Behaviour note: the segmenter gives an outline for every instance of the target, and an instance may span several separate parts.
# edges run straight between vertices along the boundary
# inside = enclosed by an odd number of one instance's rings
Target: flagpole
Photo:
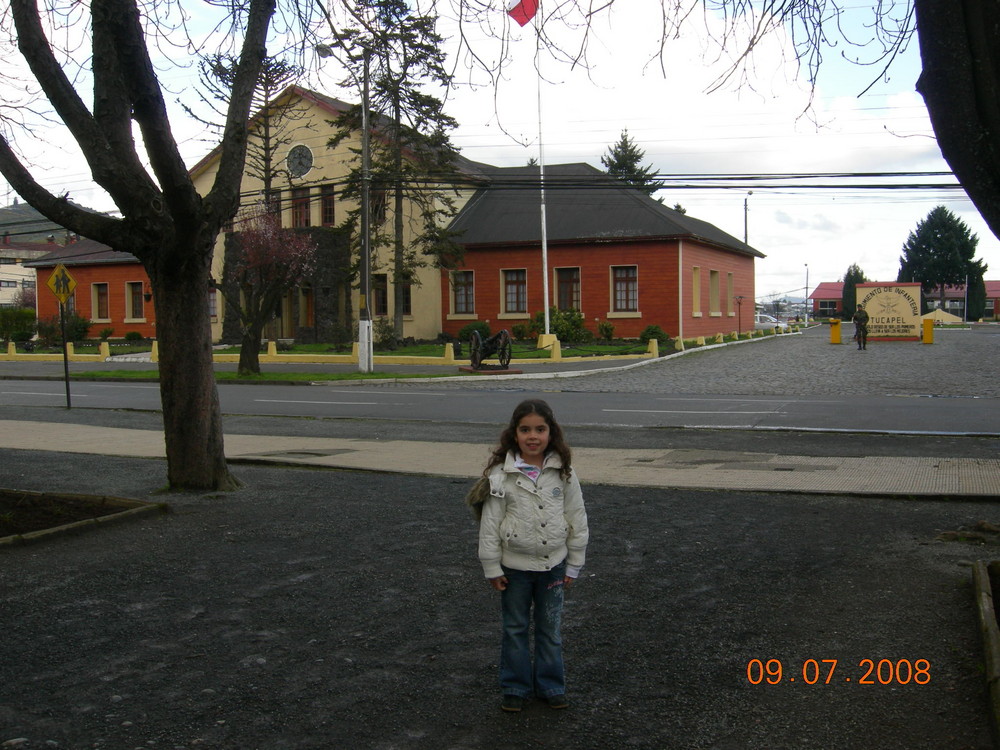
[[[539,156],[540,184],[540,220],[541,236],[544,331],[546,336],[550,334],[549,275],[548,271],[547,242],[546,200],[545,191],[545,165],[542,120],[542,77],[540,69],[541,55],[541,13],[535,13],[536,46],[535,65],[536,65]]]

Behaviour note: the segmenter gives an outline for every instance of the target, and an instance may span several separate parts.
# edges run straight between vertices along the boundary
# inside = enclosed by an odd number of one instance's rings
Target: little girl
[[[571,452],[547,402],[529,399],[517,406],[483,473],[490,485],[489,496],[483,501],[479,539],[479,555],[486,577],[494,589],[501,592],[503,633],[500,662],[500,681],[503,697],[501,708],[516,713],[532,694],[545,699],[552,709],[567,708],[560,628],[564,589],[577,578],[584,563],[589,534],[587,518],[580,484],[571,467]],[[534,605],[534,665],[529,644],[529,622]]]

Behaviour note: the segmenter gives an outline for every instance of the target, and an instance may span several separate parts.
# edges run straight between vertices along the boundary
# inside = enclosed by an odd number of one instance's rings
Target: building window
[[[0,280],[0,288],[17,288],[18,286],[17,281]]]
[[[95,320],[106,321],[110,320],[109,307],[109,295],[107,283],[96,283],[92,285],[92,304],[93,316]]]
[[[721,316],[720,285],[720,272],[716,270],[710,270],[709,275],[710,284],[709,295],[710,315]]]
[[[696,317],[701,315],[701,268],[696,266],[692,270],[692,312]]]
[[[388,282],[386,274],[373,274],[371,278],[371,314],[378,316],[388,316]]]
[[[637,266],[618,266],[612,267],[613,285],[613,312],[638,312],[637,298]]]
[[[820,316],[829,317],[836,316],[838,304],[836,300],[818,300],[817,311]]]
[[[503,270],[503,290],[504,308],[503,313],[527,313],[526,290],[526,269],[518,270]]]
[[[402,298],[401,303],[401,314],[405,316],[412,316],[412,283],[403,283],[401,289]]]
[[[217,289],[214,288],[209,290],[208,299],[208,306],[210,318],[214,320],[217,319],[218,312],[217,311]]]
[[[735,293],[734,286],[734,273],[727,273],[727,288],[726,292],[727,306],[726,313],[731,317],[734,313],[734,297]]]
[[[297,188],[292,191],[292,226],[298,228],[310,226],[310,192],[309,188]]]
[[[321,224],[325,227],[333,226],[335,222],[335,200],[336,194],[334,185],[323,185],[321,188]]]
[[[453,309],[454,314],[475,314],[474,291],[474,275],[472,271],[457,271],[452,273]]]
[[[387,191],[383,189],[371,189],[369,196],[369,214],[372,228],[379,227],[385,222],[387,215]]]
[[[143,286],[142,282],[128,282],[126,285],[126,318],[131,319],[142,319],[145,317],[144,313]]]
[[[559,310],[580,310],[580,268],[560,268],[556,270],[557,292],[557,304]]]

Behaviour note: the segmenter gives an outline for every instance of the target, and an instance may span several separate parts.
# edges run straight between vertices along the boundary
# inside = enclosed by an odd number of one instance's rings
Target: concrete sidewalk
[[[586,483],[657,488],[715,489],[832,494],[978,498],[1000,496],[1000,459],[887,456],[849,457],[821,457],[729,450],[674,448],[661,449],[575,447],[575,463],[586,467]],[[231,461],[392,472],[468,478],[476,475],[481,467],[484,453],[482,444],[296,436],[230,434],[225,437],[227,458]],[[165,455],[162,431],[0,419],[0,448],[132,457],[161,458]]]

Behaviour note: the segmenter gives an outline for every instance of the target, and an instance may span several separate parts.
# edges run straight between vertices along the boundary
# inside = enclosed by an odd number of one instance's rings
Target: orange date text
[[[931,665],[928,659],[861,659],[856,665],[843,663],[836,659],[806,659],[800,663],[787,663],[774,658],[764,660],[755,658],[747,662],[746,677],[751,685],[775,685],[783,683],[803,683],[809,685],[823,684],[827,685],[840,682],[864,685],[925,685],[931,682]]]

